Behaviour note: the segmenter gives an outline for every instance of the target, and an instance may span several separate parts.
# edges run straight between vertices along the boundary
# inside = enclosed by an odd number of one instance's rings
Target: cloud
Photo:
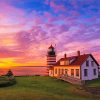
[[[18,57],[23,56],[24,52],[17,50],[12,50],[5,48],[0,48],[0,58],[7,58]]]
[[[88,0],[90,1],[85,0],[83,3],[83,0],[71,1],[73,0],[62,0],[62,2],[59,0],[52,0],[50,4],[50,9],[49,6],[49,2],[46,0],[44,0],[39,3],[39,1],[33,0],[28,1],[28,0],[21,1],[19,0],[15,0],[16,2],[13,2],[13,0],[2,0],[2,3],[0,0],[0,20],[1,18],[0,25],[0,48],[1,58],[13,58],[13,60],[17,63],[22,63],[26,62],[27,63],[38,62],[38,59],[41,63],[42,62],[42,58],[44,63],[45,61],[46,55],[48,47],[52,44],[54,45],[56,44],[57,55],[59,59],[63,54],[65,51],[69,54],[75,54],[77,50],[80,50],[87,53],[92,53],[95,55],[99,54],[99,50],[100,44],[99,46],[100,38],[100,34],[99,36],[100,31],[99,26],[100,28],[100,22],[99,7],[98,5],[99,1],[93,2],[96,0]],[[30,5],[30,3],[35,5],[36,4],[42,5],[38,8],[38,12],[36,6],[33,7],[33,6],[29,7]],[[46,6],[47,8],[48,9],[44,10],[43,10]],[[24,3],[27,7],[23,7]],[[28,7],[30,8],[32,10],[28,10]],[[41,7],[45,7],[42,10]],[[96,56],[99,60],[99,55],[98,57]],[[18,4],[14,4],[17,2]],[[91,2],[90,4],[88,3]],[[96,6],[97,3],[97,7]]]

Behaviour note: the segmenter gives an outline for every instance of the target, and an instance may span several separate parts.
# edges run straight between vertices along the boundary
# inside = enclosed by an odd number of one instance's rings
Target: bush
[[[6,77],[2,76],[4,77],[0,77],[0,87],[5,87],[10,86],[16,84],[16,82],[15,78],[13,79],[9,79],[9,78],[5,76]]]

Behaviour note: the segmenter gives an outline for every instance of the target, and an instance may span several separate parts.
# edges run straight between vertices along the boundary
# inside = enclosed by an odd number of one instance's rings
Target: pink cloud
[[[5,3],[0,3],[0,7],[3,9],[0,9],[0,19],[1,17],[0,26],[0,34],[5,33],[14,33],[20,31],[24,29],[25,30],[26,28],[27,30],[29,26],[27,26],[27,23],[26,23],[28,19],[29,18],[26,18],[25,14],[26,16],[26,12],[24,10],[17,8],[14,7],[9,4]]]
[[[24,52],[15,50],[11,50],[7,48],[0,48],[0,58],[6,58],[19,57],[24,55]]]
[[[42,62],[40,59],[43,59],[44,62],[46,55],[48,47],[51,43],[57,45],[57,51],[58,57],[62,55],[63,55],[64,52],[70,53],[68,54],[75,52],[75,54],[77,50],[80,50],[85,53],[85,52],[90,53],[94,51],[92,51],[94,46],[100,46],[99,44],[100,40],[97,40],[98,37],[99,39],[99,26],[100,26],[97,22],[99,22],[97,17],[90,18],[84,19],[79,18],[79,14],[80,15],[77,11],[74,11],[68,12],[73,15],[72,16],[68,16],[62,15],[62,14],[56,17],[52,14],[48,12],[44,12],[44,15],[41,15],[37,12],[33,10],[31,13],[27,14],[24,10],[17,8],[14,7],[9,4],[4,4],[0,2],[0,7],[1,5],[2,9],[0,9],[0,19],[1,17],[0,26],[0,37],[9,35],[9,34],[13,36],[11,39],[16,41],[13,46],[9,46],[3,45],[4,48],[0,45],[1,58],[6,57],[15,57],[15,62],[18,63],[30,62],[36,59],[38,62],[38,60]],[[53,0],[51,3],[51,8],[53,8],[55,13],[62,12],[67,10],[64,5],[60,4],[56,4]],[[74,0],[73,2],[73,4],[77,9],[77,2],[76,4]],[[87,23],[91,24],[91,22],[95,22],[92,26],[89,26]],[[98,56],[96,56],[99,61],[100,61],[100,57]],[[6,39],[5,37],[2,38]],[[27,1],[28,0],[24,1],[27,2]],[[84,47],[85,49],[85,50],[83,49]],[[78,18],[73,18],[76,17]],[[98,54],[99,56],[99,51]],[[21,0],[17,0],[19,1]],[[0,40],[1,43],[2,44],[2,43]],[[17,42],[17,46],[16,44]]]
[[[93,54],[96,59],[99,63],[100,65],[100,57],[99,53],[100,55],[100,51],[96,52],[93,52]]]
[[[61,12],[65,12],[66,11],[66,7],[64,5],[60,4],[58,5],[55,1],[52,1],[51,0],[50,5],[54,10],[55,13],[57,13],[61,11]]]

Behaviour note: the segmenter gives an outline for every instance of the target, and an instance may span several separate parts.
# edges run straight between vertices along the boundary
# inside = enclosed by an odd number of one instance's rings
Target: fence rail
[[[80,79],[69,76],[65,75],[62,75],[56,78],[63,80],[72,84],[82,85],[85,84],[85,81],[80,80]]]

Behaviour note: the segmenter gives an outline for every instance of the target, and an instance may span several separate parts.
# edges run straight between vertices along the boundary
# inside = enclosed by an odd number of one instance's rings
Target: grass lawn
[[[16,77],[17,83],[17,84],[12,86],[1,88],[0,89],[0,100],[95,100],[93,99],[98,100],[100,100],[100,96],[93,95],[84,91],[85,90],[81,90],[80,91],[79,86],[72,85],[63,81],[48,77],[38,76],[34,76],[32,77]]]
[[[98,79],[86,82],[88,83],[86,84],[90,87],[100,87],[100,78],[98,78]]]

